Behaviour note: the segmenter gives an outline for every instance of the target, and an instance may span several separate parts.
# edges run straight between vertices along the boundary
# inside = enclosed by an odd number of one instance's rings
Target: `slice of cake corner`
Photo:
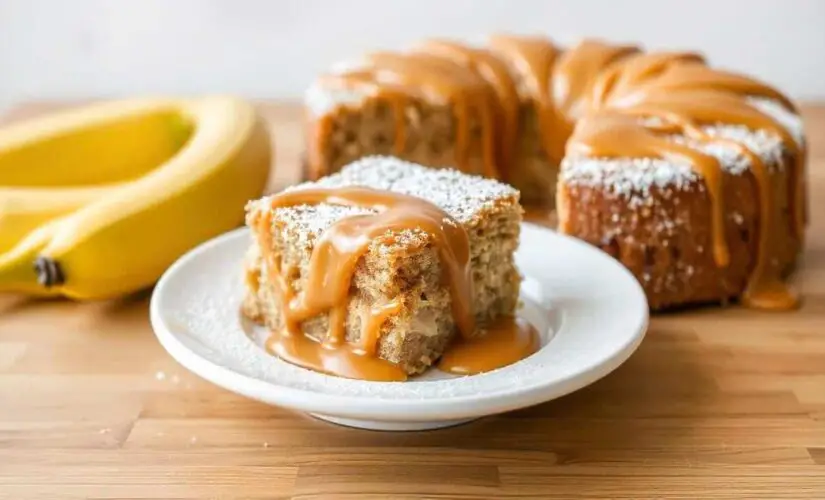
[[[396,192],[421,198],[435,204],[464,227],[469,239],[474,290],[472,299],[476,320],[480,323],[514,313],[518,300],[520,277],[514,262],[522,215],[518,191],[497,181],[464,174],[454,170],[432,169],[390,157],[367,157],[344,167],[340,172],[318,180],[294,186],[289,190],[316,187],[331,188],[357,186]],[[371,308],[395,301],[402,304],[397,313],[390,316],[381,327],[378,356],[399,366],[409,374],[420,373],[434,363],[457,333],[451,310],[451,297],[448,284],[443,281],[439,255],[432,236],[421,230],[403,230],[390,240],[375,240],[358,262],[351,284],[346,325],[347,342],[358,342],[363,322]],[[243,310],[248,317],[275,330],[283,327],[281,291],[268,280],[264,254],[281,261],[281,274],[289,277],[288,283],[298,295],[305,288],[312,249],[324,230],[343,218],[370,212],[362,208],[323,204],[271,209],[271,196],[249,203],[247,210],[247,223],[253,230],[253,242],[246,260],[246,293]],[[316,340],[322,340],[329,326],[325,313],[302,323],[302,332]],[[263,229],[259,223],[263,215],[270,216],[271,224]]]

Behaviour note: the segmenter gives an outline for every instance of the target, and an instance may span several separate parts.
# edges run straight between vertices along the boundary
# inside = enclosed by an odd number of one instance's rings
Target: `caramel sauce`
[[[742,297],[742,303],[749,307],[768,310],[790,310],[799,306],[799,298],[797,293],[783,281],[780,269],[766,258],[757,258],[754,270],[751,273]],[[778,242],[770,236],[780,230],[777,226],[778,222],[777,211],[772,209],[775,205],[775,197],[767,167],[759,156],[740,144],[730,140],[716,139],[716,142],[725,143],[737,148],[741,154],[749,159],[755,179],[760,199],[759,208],[760,223],[757,244],[757,256],[763,256],[772,255],[778,252]]]
[[[374,356],[377,354],[378,346],[382,327],[389,317],[399,313],[402,307],[402,303],[395,301],[391,302],[372,306],[369,311],[362,320],[363,324],[359,348],[365,355]]]
[[[379,95],[392,107],[395,118],[394,154],[403,156],[407,139],[406,117],[411,98],[421,97],[431,101],[445,103],[453,110],[455,123],[455,163],[461,170],[470,171],[469,154],[473,140],[471,126],[472,117],[479,123],[481,146],[483,150],[483,173],[489,177],[498,178],[496,151],[493,144],[495,119],[498,100],[489,84],[474,71],[442,57],[423,52],[403,53],[378,52],[368,55],[343,72],[325,76],[323,81],[346,88],[362,88],[369,95]],[[312,140],[319,141],[330,133],[332,126],[330,122],[316,127]],[[314,165],[312,170],[316,175],[325,173],[323,155],[316,155],[311,160]]]
[[[476,73],[492,87],[497,97],[497,110],[493,124],[496,128],[494,136],[500,138],[496,143],[498,153],[485,151],[485,157],[497,158],[499,167],[514,163],[515,146],[517,138],[519,114],[519,98],[517,90],[505,64],[488,50],[471,48],[459,43],[443,40],[431,40],[423,43],[418,50],[427,52],[443,57],[463,66]],[[500,175],[506,179],[507,169],[498,168]]]
[[[642,125],[638,118],[630,114],[605,111],[591,117],[587,117],[579,122],[576,132],[566,148],[570,155],[584,155],[596,157],[654,157],[676,162],[690,163],[704,178],[711,202],[711,223],[714,245],[714,260],[719,267],[726,267],[729,262],[729,253],[725,238],[724,215],[724,206],[722,192],[722,171],[717,159],[687,146],[676,143],[662,136],[655,127]],[[681,122],[670,125],[683,126]]]
[[[515,363],[535,353],[540,348],[540,343],[538,333],[532,325],[523,319],[509,316],[505,316],[482,328],[471,340],[458,342],[446,351],[437,365],[440,370],[458,375],[472,375],[491,371]]]
[[[762,160],[743,143],[711,137],[702,131],[703,125],[732,124],[775,134],[794,160],[787,173],[787,192],[793,236],[802,243],[807,220],[804,175],[806,152],[779,122],[748,103],[747,96],[773,99],[791,111],[798,112],[789,99],[771,87],[752,78],[710,68],[702,56],[691,52],[668,52],[643,54],[633,46],[617,46],[590,39],[564,52],[542,37],[495,36],[490,39],[489,50],[470,48],[455,42],[436,40],[426,42],[407,54],[378,53],[368,56],[359,65],[328,77],[344,88],[360,88],[366,95],[381,96],[393,108],[396,119],[394,153],[403,157],[407,134],[405,115],[411,97],[419,96],[453,105],[455,123],[456,165],[466,171],[469,167],[468,155],[472,144],[470,125],[472,116],[479,122],[485,174],[507,176],[507,168],[514,163],[520,124],[520,106],[531,100],[537,109],[541,146],[551,163],[558,164],[566,154],[609,157],[649,157],[687,163],[702,176],[709,195],[714,259],[719,268],[727,267],[730,258],[725,235],[724,176],[718,159],[668,139],[668,134],[681,134],[701,143],[723,142],[738,149],[749,161],[756,182],[760,215],[756,259],[742,300],[747,306],[764,309],[789,309],[799,304],[795,293],[784,284],[777,267],[769,262],[780,251],[771,235],[778,231],[780,210],[771,187],[771,179]],[[318,144],[333,131],[329,115],[315,123],[309,133],[312,144]],[[309,160],[315,177],[326,173],[323,148],[311,147]],[[651,124],[649,118],[658,119],[659,124]]]
[[[703,64],[671,64],[652,84],[659,92],[714,90],[742,96],[759,96],[769,98],[778,101],[790,110],[796,110],[794,106],[789,99],[774,89],[751,78],[711,68]]]
[[[596,77],[596,81],[592,84],[591,101],[591,109],[597,109],[622,104],[622,101],[631,101],[636,90],[654,81],[668,68],[674,65],[704,65],[705,62],[701,55],[689,52],[661,52],[648,54],[638,53],[625,58],[605,70]]]
[[[586,40],[565,52],[559,58],[554,69],[552,81],[553,99],[557,107],[571,124],[577,119],[584,115],[587,110],[591,89],[599,74],[607,67],[613,63],[629,55],[637,53],[639,49],[631,46],[615,46],[593,40]]]
[[[268,351],[285,361],[300,367],[326,374],[355,379],[390,382],[399,382],[407,380],[408,376],[402,369],[395,365],[377,357],[366,355],[348,345],[333,345],[317,342],[302,333],[290,333],[284,329],[273,333],[266,342],[266,347]]]
[[[542,146],[549,160],[556,164],[560,163],[564,154],[565,141],[570,131],[570,126],[565,118],[561,116],[553,102],[550,91],[552,70],[561,51],[547,40],[540,37],[525,37],[495,36],[490,38],[490,46],[492,51],[512,64],[512,70],[518,75],[522,83],[521,98],[532,100],[535,104],[538,115],[538,121]]]
[[[735,91],[745,85],[740,79],[732,79],[723,73],[719,80],[713,80],[711,73],[701,73],[705,89],[674,92],[651,85],[646,92],[636,90],[634,98],[614,107],[596,112],[582,120],[568,143],[568,153],[600,157],[651,157],[688,163],[703,177],[710,199],[714,257],[719,268],[729,265],[729,254],[725,236],[725,211],[722,193],[723,174],[721,165],[716,158],[670,140],[664,136],[659,126],[647,124],[640,118],[657,118],[669,125],[665,128],[668,133],[677,132],[701,142],[723,142],[736,145],[739,151],[749,159],[756,182],[760,212],[756,262],[743,297],[743,304],[760,309],[790,309],[798,306],[798,297],[782,280],[778,270],[768,262],[769,256],[777,254],[779,241],[773,238],[775,219],[778,212],[766,167],[760,158],[743,145],[731,140],[722,141],[709,136],[701,130],[700,125],[722,123],[743,125],[753,130],[764,129],[777,135],[797,159],[804,156],[787,130],[773,119],[747,103]],[[794,200],[798,192],[797,179],[789,180],[789,199]],[[798,172],[801,167],[798,160],[790,172]],[[707,89],[727,90],[732,92],[715,92]],[[758,84],[751,84],[755,90]]]
[[[343,218],[325,230],[313,248],[305,288],[300,296],[295,296],[283,275],[278,262],[268,262],[272,281],[280,284],[287,304],[284,313],[287,331],[298,333],[301,322],[330,311],[330,323],[326,342],[339,343],[344,341],[346,313],[351,280],[358,262],[373,241],[393,239],[393,234],[406,229],[423,230],[433,238],[440,256],[445,281],[450,287],[453,313],[459,332],[466,337],[471,336],[475,329],[472,301],[472,280],[469,262],[469,239],[463,227],[438,207],[422,199],[394,192],[380,191],[362,187],[346,187],[337,189],[315,188],[288,191],[272,197],[272,208],[323,203],[372,209],[374,213]]]

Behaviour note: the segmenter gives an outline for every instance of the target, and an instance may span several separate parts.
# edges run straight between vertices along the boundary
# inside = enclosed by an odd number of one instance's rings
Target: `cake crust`
[[[714,258],[709,195],[703,181],[686,167],[660,164],[653,160],[640,161],[633,165],[611,166],[611,161],[587,159],[578,164],[569,159],[563,167],[557,195],[559,230],[597,246],[627,267],[643,287],[651,309],[660,310],[694,304],[717,303],[734,300],[742,295],[755,264],[760,217],[756,184],[751,171],[737,164],[738,160],[728,157],[723,187],[726,204],[725,237],[730,254],[730,263],[721,269]],[[780,208],[776,234],[771,236],[786,243],[770,247],[777,250],[766,258],[781,274],[791,272],[802,244],[793,233],[788,198],[788,170],[791,159],[786,152],[773,159],[769,167],[773,193]]]

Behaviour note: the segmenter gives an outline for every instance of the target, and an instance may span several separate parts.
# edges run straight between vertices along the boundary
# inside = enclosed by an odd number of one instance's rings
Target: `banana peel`
[[[87,106],[78,109],[61,111],[6,126],[0,130],[0,187],[57,187],[98,185],[134,180],[146,174],[172,157],[191,136],[194,124],[181,113],[182,102],[168,99],[128,99]]]
[[[42,296],[60,295],[77,299],[103,299],[121,296],[151,286],[178,257],[200,243],[241,224],[245,202],[262,194],[270,171],[271,143],[266,126],[249,103],[226,95],[187,100],[149,100],[104,104],[41,121],[38,126],[30,124],[0,131],[0,186],[17,196],[17,214],[34,211],[36,196],[44,203],[53,193],[62,206],[43,216],[43,223],[0,257],[0,290]],[[23,144],[42,155],[51,146],[53,158],[61,157],[61,171],[49,177],[41,164],[26,177],[9,166],[8,144],[14,145],[19,159],[38,156],[21,150]],[[139,160],[123,160],[109,151],[100,163],[91,144],[97,141],[104,150],[120,143],[123,153],[138,152]],[[121,134],[145,133],[145,143],[138,137],[122,138]],[[82,137],[83,148],[65,137]],[[3,219],[3,209],[0,203],[0,224]]]
[[[115,192],[122,187],[119,183],[99,186],[57,188],[53,187],[19,188],[6,188],[0,187],[0,255],[8,251],[18,244],[25,236],[35,229],[50,221],[77,210],[91,203]]]
[[[48,287],[37,281],[37,272],[38,254],[45,246],[56,230],[58,225],[61,221],[57,219],[38,227],[28,235],[12,250],[0,256],[0,273],[2,273],[2,286],[1,290],[12,291],[36,297],[52,297],[60,295],[59,289]]]

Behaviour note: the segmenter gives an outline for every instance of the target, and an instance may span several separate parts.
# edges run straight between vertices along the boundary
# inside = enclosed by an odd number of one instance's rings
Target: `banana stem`
[[[65,276],[61,267],[57,261],[46,257],[37,257],[34,262],[34,269],[37,274],[37,279],[38,283],[48,288],[61,285],[65,283]]]
[[[30,234],[13,249],[0,255],[0,291],[16,292],[37,295],[53,295],[57,293],[60,280],[63,276],[62,270],[56,262],[39,264],[39,252],[44,248],[61,219],[57,219],[39,228]],[[47,267],[50,273],[48,277],[52,285],[46,286],[41,274],[40,267]],[[52,259],[42,259],[47,262]]]

